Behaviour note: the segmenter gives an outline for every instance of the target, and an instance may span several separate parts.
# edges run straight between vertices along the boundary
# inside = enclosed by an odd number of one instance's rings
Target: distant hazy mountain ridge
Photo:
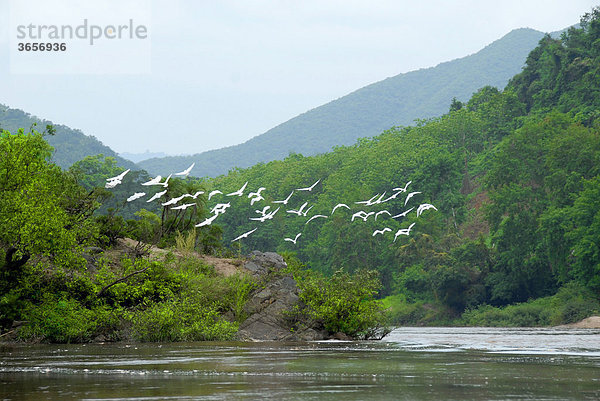
[[[19,109],[12,109],[4,105],[0,104],[0,128],[11,132],[15,132],[22,127],[26,131],[32,128],[40,132],[44,131],[46,125],[52,124],[56,131],[55,135],[46,137],[47,142],[54,147],[55,151],[52,159],[56,164],[65,169],[87,156],[91,156],[101,154],[115,158],[119,166],[132,169],[140,169],[134,163],[121,157],[109,147],[105,145],[93,136],[86,135],[79,130],[73,129],[63,125],[58,124],[54,125],[51,121],[44,120],[31,115]]]
[[[503,89],[510,78],[520,72],[528,54],[545,34],[536,30],[523,28],[512,31],[475,54],[440,64],[434,67],[397,75],[359,89],[345,96],[299,115],[242,144],[188,156],[175,156],[145,160],[137,163],[151,174],[156,174],[184,169],[193,162],[197,163],[192,174],[198,176],[217,176],[237,167],[245,168],[258,163],[284,158],[291,152],[312,155],[329,151],[334,146],[354,144],[358,138],[374,136],[393,126],[413,124],[414,120],[433,117],[447,112],[453,96],[466,102],[475,91],[488,84]]]
[[[62,125],[54,125],[57,134],[46,139],[55,148],[54,161],[63,168],[67,168],[77,161],[89,155],[102,154],[116,158],[119,165],[125,168],[145,168],[151,175],[164,174],[170,171],[182,171],[193,162],[197,163],[191,175],[200,176],[217,176],[237,167],[245,168],[256,164],[284,158],[291,153],[300,153],[306,156],[327,152],[336,146],[354,144],[358,138],[372,137],[393,126],[410,125],[416,120],[442,115],[447,112],[453,96],[464,101],[468,100],[473,92],[486,85],[503,88],[511,77],[520,72],[528,54],[545,34],[532,29],[516,29],[473,55],[440,64],[436,67],[428,68],[397,75],[359,89],[347,95],[301,114],[241,144],[188,156],[155,157],[161,153],[128,153],[121,156],[94,137]],[[34,123],[38,123],[37,130],[42,131],[50,122],[0,104],[0,127],[11,132],[21,128],[29,129]]]
[[[137,153],[125,152],[119,153],[119,157],[120,156],[135,163],[152,158],[160,158],[168,156],[163,152],[151,152],[147,150],[143,153]]]

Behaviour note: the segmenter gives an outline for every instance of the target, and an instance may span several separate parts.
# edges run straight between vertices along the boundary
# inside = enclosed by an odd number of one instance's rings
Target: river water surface
[[[0,345],[0,400],[230,400],[235,399],[322,400],[600,400],[600,330],[586,329],[414,328],[398,328],[381,341],[364,342],[256,343],[220,342],[153,344]]]

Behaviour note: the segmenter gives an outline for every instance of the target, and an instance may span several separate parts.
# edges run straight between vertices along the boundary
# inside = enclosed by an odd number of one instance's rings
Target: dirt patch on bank
[[[203,261],[205,263],[214,267],[217,273],[227,277],[239,273],[248,273],[248,270],[243,267],[243,261],[238,259],[233,259],[219,258],[211,256],[199,254],[195,252],[183,253],[177,250],[162,249],[153,245],[146,247],[150,259],[161,260],[169,253],[179,257],[193,257]],[[132,250],[138,245],[138,241],[128,238],[118,239],[119,246],[123,248],[127,248]]]
[[[592,316],[578,322],[570,324],[564,325],[559,326],[559,327],[570,328],[585,328],[600,329],[600,316]]]

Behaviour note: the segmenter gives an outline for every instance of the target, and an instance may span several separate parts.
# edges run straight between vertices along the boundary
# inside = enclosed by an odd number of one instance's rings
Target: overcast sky
[[[9,64],[9,41],[15,34],[8,26],[10,12],[16,5],[7,0],[0,0],[0,103],[75,128],[94,136],[118,152],[162,151],[171,154],[190,154],[241,143],[301,113],[387,77],[472,54],[516,28],[527,27],[546,32],[556,31],[578,22],[581,15],[589,11],[598,2],[579,0],[470,0],[398,1],[308,0],[199,1],[187,0],[134,0],[129,7],[141,6],[150,14],[148,28],[151,51],[147,69],[128,74],[84,73],[24,74],[12,73]],[[81,18],[76,7],[64,6],[70,0],[17,0],[45,15],[63,14],[67,20]],[[127,4],[125,0],[97,1],[105,7],[92,17],[99,21],[112,21],[116,4]],[[63,56],[60,61],[72,66],[75,61]],[[128,12],[120,11],[122,18],[129,19]]]

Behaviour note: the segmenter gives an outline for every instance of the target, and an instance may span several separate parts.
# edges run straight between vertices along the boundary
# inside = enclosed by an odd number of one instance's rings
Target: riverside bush
[[[389,323],[394,326],[417,324],[426,316],[426,311],[423,306],[424,302],[408,303],[404,294],[397,294],[399,295],[388,296],[382,300],[382,304],[388,313]]]
[[[226,321],[220,316],[217,305],[206,305],[188,303],[181,300],[173,300],[168,302],[157,303],[144,310],[133,313],[131,320],[132,337],[137,341],[148,342],[187,341],[223,340],[232,339],[238,328],[237,324]]]
[[[249,299],[251,292],[258,287],[258,283],[251,276],[244,274],[237,274],[226,278],[226,282],[231,290],[225,298],[225,300],[233,313],[236,321],[240,323],[247,318],[244,308],[245,305]]]
[[[114,332],[119,325],[120,321],[117,311],[102,307],[87,309],[77,301],[73,299],[47,296],[40,305],[31,305],[24,314],[28,322],[19,333],[19,338],[27,340],[41,340],[50,342],[63,343],[85,342],[90,341],[98,335],[108,332]]]
[[[307,269],[303,269],[301,264],[291,254],[285,254],[284,257],[290,271],[297,282],[300,292],[299,297],[306,307],[295,311],[298,315],[302,314],[309,318],[322,324],[323,328],[330,333],[342,333],[357,339],[368,339],[382,336],[388,333],[384,309],[380,301],[374,298],[381,286],[377,272],[373,271],[361,270],[351,274],[340,269],[334,273],[332,277],[326,277],[320,273]]]
[[[492,327],[507,326],[511,327],[542,326],[566,324],[575,322],[600,312],[600,303],[597,297],[589,290],[579,284],[572,282],[560,289],[555,295],[537,299],[524,303],[506,306],[502,308],[485,305],[465,312],[458,323],[469,326],[488,326]]]
[[[245,276],[224,277],[217,274],[213,266],[208,265],[194,254],[189,253],[184,256],[167,255],[163,260],[155,260],[106,257],[99,260],[97,268],[92,271],[73,272],[55,271],[51,265],[28,269],[28,274],[22,276],[20,282],[0,296],[0,317],[10,324],[15,320],[28,321],[19,331],[19,338],[23,340],[62,343],[87,342],[100,338],[104,341],[127,339],[142,341],[189,341],[230,339],[237,332],[238,322],[244,319],[243,308],[250,292],[256,285],[252,278]],[[224,313],[231,313],[237,322],[232,323],[221,318]]]

